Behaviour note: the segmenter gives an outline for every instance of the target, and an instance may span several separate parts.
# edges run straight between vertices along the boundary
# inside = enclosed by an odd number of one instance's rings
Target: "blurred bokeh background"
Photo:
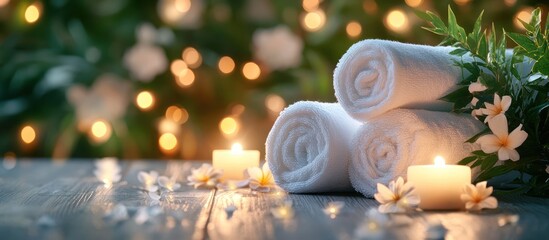
[[[378,38],[425,44],[436,44],[442,39],[420,28],[426,24],[414,15],[414,11],[433,11],[446,18],[448,4],[453,8],[461,24],[469,30],[479,13],[484,10],[484,26],[489,28],[492,22],[508,31],[523,31],[517,19],[529,20],[529,13],[535,7],[542,7],[545,16],[548,5],[542,1],[500,0],[408,0],[404,1],[372,0],[355,1],[347,0],[158,0],[0,0],[0,157],[85,158],[112,156],[128,159],[144,158],[155,159],[210,159],[212,150],[230,148],[232,143],[239,142],[247,149],[260,149],[263,155],[266,136],[280,111],[291,103],[302,100],[335,101],[332,85],[332,72],[340,57],[354,43],[365,38]]]

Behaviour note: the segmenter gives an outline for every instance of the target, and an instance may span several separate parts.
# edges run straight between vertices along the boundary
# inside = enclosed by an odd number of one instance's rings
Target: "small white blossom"
[[[111,183],[119,182],[121,178],[120,171],[121,173],[121,169],[118,164],[116,158],[104,158],[97,160],[95,163],[96,169],[94,170],[94,174],[98,180],[102,181],[105,185],[105,186],[109,186],[113,184]]]
[[[150,192],[154,192],[158,190],[158,186],[156,184],[158,176],[158,173],[155,171],[150,171],[149,173],[142,171],[140,171],[137,176],[140,183],[142,183],[143,186],[146,191]]]
[[[125,205],[121,204],[117,204],[105,215],[109,220],[115,223],[118,222],[123,221],[128,219],[129,217],[128,211]]]
[[[272,29],[257,30],[253,35],[254,57],[263,63],[273,70],[281,70],[298,66],[301,64],[302,51],[303,47],[303,41],[297,36],[286,26],[279,26]]]
[[[417,194],[413,185],[409,182],[405,183],[402,177],[400,177],[395,181],[391,181],[388,187],[380,183],[377,184],[377,188],[378,192],[373,197],[381,204],[379,207],[379,211],[383,213],[395,213],[404,212],[408,210],[415,209],[418,205],[420,201],[419,195]]]
[[[494,95],[494,103],[492,104],[485,102],[485,104],[486,108],[479,108],[486,117],[484,123],[488,122],[493,118],[500,115],[504,115],[505,113],[509,108],[511,104],[512,100],[510,96],[506,96],[500,97],[496,92]]]
[[[263,192],[268,192],[272,189],[276,187],[276,183],[267,163],[266,161],[261,168],[255,167],[249,168],[245,171],[249,177],[249,185],[251,189],[256,191]]]
[[[480,82],[478,78],[477,81],[470,84],[468,88],[468,89],[470,93],[481,92],[487,90],[487,87],[481,83]]]
[[[518,147],[527,139],[528,135],[525,131],[522,130],[522,123],[510,133],[508,133],[508,124],[507,119],[505,115],[500,115],[495,117],[488,122],[489,127],[493,134],[484,135],[477,139],[476,143],[480,144],[482,150],[486,153],[491,153],[498,152],[498,160],[506,160],[510,159],[516,161],[520,159],[520,154],[514,149]]]
[[[219,179],[222,175],[222,170],[216,169],[210,164],[203,163],[200,168],[192,169],[191,171],[191,175],[187,177],[188,182],[189,181],[188,185],[192,185],[195,189],[196,188],[203,186],[210,187],[214,187],[219,180]]]
[[[177,184],[175,175],[170,178],[163,176],[158,177],[158,184],[169,191],[174,191],[180,188],[181,186],[182,185],[178,183]]]
[[[472,184],[466,185],[461,195],[461,199],[465,204],[466,210],[480,210],[486,208],[492,209],[497,208],[498,203],[496,198],[491,195],[493,191],[493,187],[486,187],[488,182],[485,181],[478,183],[477,182],[476,186]]]

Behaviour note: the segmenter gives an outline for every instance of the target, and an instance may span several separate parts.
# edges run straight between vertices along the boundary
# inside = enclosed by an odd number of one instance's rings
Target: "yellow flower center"
[[[400,200],[401,198],[401,196],[397,194],[394,194],[393,197],[393,201],[395,201],[395,202]]]

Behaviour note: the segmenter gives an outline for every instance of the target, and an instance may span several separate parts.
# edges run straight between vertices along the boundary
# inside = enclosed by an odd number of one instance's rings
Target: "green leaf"
[[[534,26],[533,26],[519,18],[517,18],[528,32],[534,32],[535,30]]]
[[[500,166],[496,166],[487,171],[482,172],[475,180],[475,182],[479,182],[488,180],[496,176],[499,176],[511,171],[514,169],[513,166],[509,165],[498,165]]]
[[[458,56],[462,56],[470,51],[467,50],[462,48],[456,48],[456,49],[450,52],[449,54]]]
[[[511,32],[509,32],[505,34],[512,40],[520,47],[527,51],[528,52],[532,52],[537,50],[537,48],[535,44],[531,39],[526,36],[525,35]]]
[[[477,54],[483,58],[483,60],[485,60],[487,59],[488,51],[486,36],[486,32],[480,37]]]
[[[498,160],[498,156],[495,154],[491,154],[482,160],[481,169],[482,170],[484,170],[492,168]]]
[[[488,128],[486,128],[480,132],[476,134],[472,137],[465,141],[468,143],[474,143],[477,139],[483,135],[484,135],[490,132],[490,129]],[[479,150],[472,153],[476,154],[475,152],[480,152],[484,154],[485,155],[483,151]]]
[[[466,165],[478,159],[478,156],[471,156],[467,157],[463,159],[458,162],[459,165]]]
[[[489,155],[485,153],[481,150],[476,150],[471,153],[478,156],[485,156]]]
[[[458,27],[457,21],[455,15],[450,6],[448,6],[448,30],[451,35],[455,36],[457,35]]]
[[[481,27],[482,19],[484,11],[484,9],[480,14],[475,22],[474,27],[472,33],[475,39],[478,39],[481,33]]]
[[[533,71],[539,72],[545,75],[549,75],[549,50],[542,58],[538,59],[536,63],[534,64]]]

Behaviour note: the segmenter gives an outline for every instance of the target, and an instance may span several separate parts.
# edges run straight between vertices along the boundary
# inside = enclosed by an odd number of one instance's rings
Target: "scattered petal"
[[[191,169],[191,175],[187,177],[188,185],[192,185],[194,188],[203,187],[214,187],[218,184],[219,179],[222,175],[222,170],[216,169],[210,164],[203,163],[200,168]]]
[[[379,211],[383,213],[396,213],[405,212],[409,210],[415,209],[419,205],[420,199],[415,189],[411,183],[406,183],[405,185],[403,178],[399,177],[396,181],[391,181],[388,188],[382,184],[378,183],[377,187],[378,191],[373,197],[380,203]]]
[[[484,209],[493,209],[497,208],[498,203],[496,198],[491,196],[493,189],[492,187],[486,187],[487,182],[483,181],[475,185],[471,184],[465,186],[463,192],[460,197],[465,204],[466,210],[477,211]]]
[[[165,189],[169,191],[173,191],[178,190],[181,186],[182,185],[176,182],[176,177],[169,178],[165,176],[160,176],[158,179],[158,184]]]
[[[268,166],[267,162],[265,162],[261,169],[257,167],[247,168],[246,172],[249,178],[249,185],[251,189],[260,192],[268,192],[275,188],[276,184],[273,176]]]

